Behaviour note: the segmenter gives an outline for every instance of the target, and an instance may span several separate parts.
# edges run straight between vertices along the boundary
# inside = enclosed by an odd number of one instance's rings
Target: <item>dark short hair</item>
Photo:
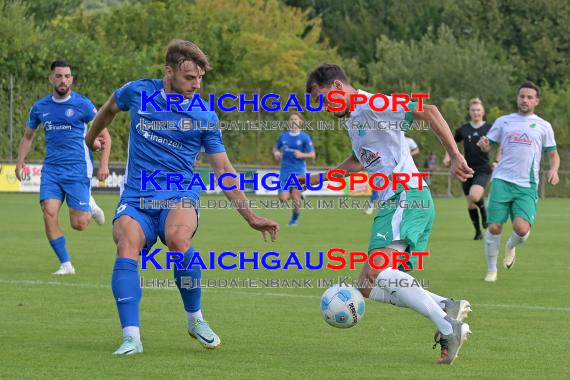
[[[166,65],[171,67],[176,70],[186,61],[192,61],[206,72],[210,71],[211,67],[209,63],[208,58],[198,46],[192,42],[179,39],[175,39],[168,44],[165,62]]]
[[[533,89],[535,90],[537,94],[537,98],[540,98],[540,87],[533,82],[531,81],[525,81],[519,86],[518,91],[519,93],[522,88],[528,88]]]
[[[343,69],[339,66],[334,64],[322,63],[313,70],[309,75],[306,82],[306,93],[311,93],[313,87],[317,86],[320,88],[326,87],[330,87],[334,80],[339,80],[346,84],[350,83]]]
[[[60,67],[69,67],[71,70],[71,64],[65,60],[56,60],[51,63],[50,70],[53,72],[55,68]]]

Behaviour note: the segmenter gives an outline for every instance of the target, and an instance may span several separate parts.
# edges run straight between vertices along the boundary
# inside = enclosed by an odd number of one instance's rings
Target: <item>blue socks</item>
[[[293,210],[292,215],[291,222],[289,223],[296,223],[300,215],[300,212],[294,211]]]
[[[60,236],[62,237],[52,240],[49,241],[49,242],[52,248],[58,257],[61,263],[69,262],[70,258],[67,250],[65,238],[64,236]]]
[[[379,192],[374,190],[372,190],[371,199],[370,197],[370,202],[372,202],[376,201],[379,197]]]
[[[201,309],[201,294],[202,290],[199,285],[199,281],[201,278],[201,267],[197,264],[191,267],[191,269],[178,269],[175,265],[174,273],[174,277],[182,299],[186,312],[194,313]],[[181,265],[186,268],[191,261],[194,251],[193,247],[190,247],[184,255],[184,258]],[[186,286],[191,285],[191,288]]]
[[[140,279],[138,273],[138,261],[127,258],[116,258],[112,276],[112,289],[119,315],[122,327],[131,326],[140,326],[139,315],[139,306],[142,295],[142,291],[140,285]]]

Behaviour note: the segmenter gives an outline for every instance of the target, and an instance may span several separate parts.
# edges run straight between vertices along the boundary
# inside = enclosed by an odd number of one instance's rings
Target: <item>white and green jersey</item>
[[[536,115],[525,116],[515,113],[497,118],[487,135],[490,142],[501,144],[502,157],[493,173],[493,179],[497,178],[526,188],[538,186],[539,174],[542,152],[556,150],[556,144],[552,127],[550,123]]]
[[[411,156],[409,146],[401,127],[404,123],[412,121],[412,111],[415,103],[407,104],[410,111],[406,112],[402,106],[398,106],[395,112],[391,111],[391,104],[382,112],[373,111],[367,102],[366,104],[358,105],[350,115],[347,125],[355,127],[347,129],[352,143],[352,149],[355,156],[361,164],[368,172],[369,176],[375,173],[382,173],[391,178],[391,173],[407,173],[410,177],[410,181],[406,184],[410,188],[419,188],[418,177],[412,177],[412,173],[419,172]],[[392,197],[396,192],[391,189],[392,183],[379,194],[381,200],[386,200]],[[376,98],[373,105],[381,109],[384,105],[384,99]],[[381,187],[384,183],[383,178],[377,177],[374,185]],[[390,129],[377,128],[379,124],[396,126]],[[360,90],[357,92],[370,98],[373,94]],[[424,181],[422,186],[427,186]],[[390,104],[392,99],[388,97]]]

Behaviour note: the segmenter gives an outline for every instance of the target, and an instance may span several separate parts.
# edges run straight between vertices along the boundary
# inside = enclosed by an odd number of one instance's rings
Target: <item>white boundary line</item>
[[[0,283],[16,285],[36,285],[63,286],[85,288],[106,289],[110,289],[111,285],[97,284],[64,282],[56,281],[21,280],[12,280],[0,279]],[[270,292],[248,291],[232,288],[217,289],[213,288],[205,288],[208,292],[215,291],[224,291],[231,290],[233,294],[237,294],[250,296],[283,297],[305,299],[318,299],[321,297],[314,295],[306,295],[278,292]],[[543,311],[551,311],[570,312],[570,307],[562,307],[540,306],[531,305],[509,304],[474,304],[475,307],[494,308],[504,308]],[[175,288],[155,288],[149,287],[143,289],[162,290],[169,290]]]

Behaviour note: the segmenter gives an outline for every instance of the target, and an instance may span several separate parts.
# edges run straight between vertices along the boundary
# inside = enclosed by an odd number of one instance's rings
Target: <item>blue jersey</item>
[[[306,170],[305,159],[303,158],[296,158],[294,154],[295,149],[305,153],[309,153],[314,151],[311,138],[308,134],[302,131],[294,135],[289,131],[285,131],[280,134],[275,145],[275,149],[282,150],[282,155],[281,170],[293,172]]]
[[[93,120],[97,112],[95,107],[89,99],[72,91],[68,98],[60,100],[54,99],[52,95],[45,96],[33,104],[30,110],[27,126],[36,130],[41,123],[45,126],[46,156],[43,163],[42,175],[66,179],[91,178],[93,170],[92,154],[86,145],[84,140],[88,127],[88,123]]]
[[[116,105],[123,111],[129,111],[131,120],[127,164],[124,187],[122,198],[130,202],[139,202],[140,198],[151,199],[172,199],[187,197],[197,200],[200,194],[200,187],[194,186],[187,190],[192,182],[194,162],[202,147],[208,154],[225,152],[216,112],[203,111],[196,107],[189,111],[178,111],[174,105],[166,112],[166,98],[163,87],[163,81],[159,79],[143,79],[137,81],[129,82],[115,92]],[[153,99],[163,111],[156,111],[152,105],[147,105],[146,111],[141,111],[142,91],[146,91],[147,97],[156,91],[162,92]],[[179,173],[183,180],[177,184],[170,183],[170,190],[167,189],[166,173]],[[192,120],[192,127],[182,123],[181,119]],[[188,109],[189,100],[185,100],[181,108]],[[151,127],[151,123],[158,126],[160,121],[161,127]],[[208,103],[202,99],[208,109]],[[147,190],[141,190],[144,185]],[[160,188],[156,189],[155,182]],[[158,174],[152,174],[159,170]]]

